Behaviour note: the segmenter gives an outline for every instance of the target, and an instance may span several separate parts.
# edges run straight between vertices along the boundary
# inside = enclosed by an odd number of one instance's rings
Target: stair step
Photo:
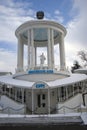
[[[30,125],[37,124],[45,124],[43,125],[48,124],[61,124],[62,122],[62,124],[66,123],[70,123],[79,124],[83,123],[83,122],[80,116],[76,117],[78,116],[74,117],[76,116],[72,117],[16,117],[18,118],[14,117],[9,117],[5,118],[7,117],[3,118],[0,117],[0,125],[6,124],[4,125],[8,124],[6,125],[11,124],[26,124],[24,125],[28,124],[32,124]]]

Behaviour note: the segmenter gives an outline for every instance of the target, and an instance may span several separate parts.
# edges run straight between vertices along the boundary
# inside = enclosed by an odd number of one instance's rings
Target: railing
[[[26,112],[26,107],[25,106],[17,109],[15,109],[11,107],[5,107],[4,109],[2,104],[0,104],[0,107],[3,109],[0,109],[0,113],[7,114],[18,114],[25,115],[29,114],[29,115],[33,113],[34,115],[35,113],[39,115],[43,114],[41,113],[42,114],[38,113],[37,112],[38,108],[36,108],[32,111],[33,110],[28,109],[29,112]],[[81,105],[77,105],[79,106],[71,107],[66,106],[62,106],[59,108],[54,108],[50,107],[50,114],[62,114],[73,113],[77,112],[75,113],[82,113],[83,111],[83,107],[82,109]],[[87,112],[87,107],[85,107],[84,112]],[[45,114],[44,112],[43,115]],[[49,114],[48,112],[47,114]]]
[[[59,108],[57,108],[57,112],[60,113],[64,114],[69,113],[76,112],[81,112],[82,108],[81,110],[81,105],[77,105],[79,106],[71,107],[73,108],[66,106],[62,106]],[[80,110],[81,111],[79,111],[79,110]]]
[[[62,98],[62,94],[59,98],[58,96],[58,102],[64,102],[76,95],[80,93],[77,88],[74,92],[68,93],[67,97],[65,94]],[[22,103],[23,100],[21,100],[23,99],[17,96],[13,93],[10,92],[10,93],[7,91],[3,91],[2,89],[1,94],[2,95],[6,95],[12,99],[21,103]],[[24,100],[25,100],[25,99],[24,98]]]
[[[22,98],[21,98],[13,93],[10,92],[10,93],[7,91],[3,91],[2,89],[1,94],[2,95],[6,95],[6,96],[11,98],[12,100],[22,103]]]
[[[49,69],[47,64],[44,64],[41,68],[40,64],[37,64],[33,69],[35,70],[38,69],[36,70],[40,69],[38,70],[43,69]],[[31,70],[32,68],[27,67],[29,66],[23,66],[25,67],[21,70],[20,71],[20,72],[23,71]],[[60,69],[59,65],[55,65],[54,68],[55,70],[59,71]],[[15,72],[17,72],[17,68],[15,68]]]
[[[25,114],[25,107],[20,107],[22,108],[15,109],[11,107],[7,107],[3,108],[2,104],[0,104],[1,110],[0,108],[0,113],[7,114]]]
[[[59,98],[58,96],[58,102],[64,102],[71,98],[77,94],[79,94],[78,90],[73,91],[75,92],[71,91],[73,92],[66,94],[68,95],[63,95],[62,97],[62,94]]]

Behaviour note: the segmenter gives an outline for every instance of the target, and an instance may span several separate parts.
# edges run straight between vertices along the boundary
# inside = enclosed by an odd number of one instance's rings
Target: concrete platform
[[[52,116],[54,117],[45,116],[33,117],[26,117],[28,116],[24,117],[19,117],[21,116],[17,117],[7,116],[9,117],[0,117],[0,126],[16,125],[17,126],[18,125],[22,126],[21,125],[25,126],[23,125],[51,125],[66,124],[83,124],[83,122],[80,116],[76,116],[70,117],[72,116],[58,117],[54,116],[56,117]]]

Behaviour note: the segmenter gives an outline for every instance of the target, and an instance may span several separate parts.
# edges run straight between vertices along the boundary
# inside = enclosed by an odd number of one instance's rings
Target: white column
[[[35,67],[37,64],[37,47],[35,47]]]
[[[66,99],[68,99],[68,89],[67,91],[68,88],[66,86],[65,90],[66,88]]]
[[[28,32],[28,69],[30,69],[30,55],[31,57],[30,51],[31,53],[30,48],[31,37],[31,33],[29,29]]]
[[[58,88],[58,93],[59,101],[60,103],[60,88]]]
[[[6,84],[4,88],[4,92],[6,95]]]
[[[74,95],[74,84],[72,85],[73,89],[73,97]]]
[[[14,88],[15,94],[15,102],[17,99],[17,88]]]
[[[51,57],[52,69],[54,68],[54,31],[55,30],[51,29]]]
[[[34,114],[34,98],[33,87],[32,90],[32,114]]]
[[[11,86],[9,84],[9,97],[11,97]]]
[[[60,36],[60,41],[59,45],[60,51],[60,70],[65,70],[65,54],[64,41],[64,37],[63,32]]]
[[[23,88],[21,89],[22,93],[22,104],[24,104],[24,89]]]
[[[48,114],[50,114],[50,89],[48,87]]]
[[[48,67],[50,70],[51,66],[51,44],[50,39],[51,41],[50,33],[50,29],[48,27],[48,50],[47,48],[48,52]]]
[[[0,99],[1,101],[2,90],[2,86],[0,84]]]
[[[0,85],[0,97],[1,99],[2,91],[2,85]]]
[[[34,55],[33,57],[34,53],[34,34],[33,36],[34,32],[33,34],[33,29],[31,29],[31,66],[33,70],[34,66]]]
[[[17,72],[23,71],[23,57],[24,45],[22,41],[21,36],[19,34],[18,41],[18,49],[17,62]]]
[[[35,68],[35,47],[33,45],[33,65]]]

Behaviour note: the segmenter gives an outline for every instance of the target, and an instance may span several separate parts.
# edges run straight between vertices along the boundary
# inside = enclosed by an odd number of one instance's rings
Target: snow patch
[[[85,125],[86,124],[87,126],[87,112],[83,112],[81,115],[81,117]]]

